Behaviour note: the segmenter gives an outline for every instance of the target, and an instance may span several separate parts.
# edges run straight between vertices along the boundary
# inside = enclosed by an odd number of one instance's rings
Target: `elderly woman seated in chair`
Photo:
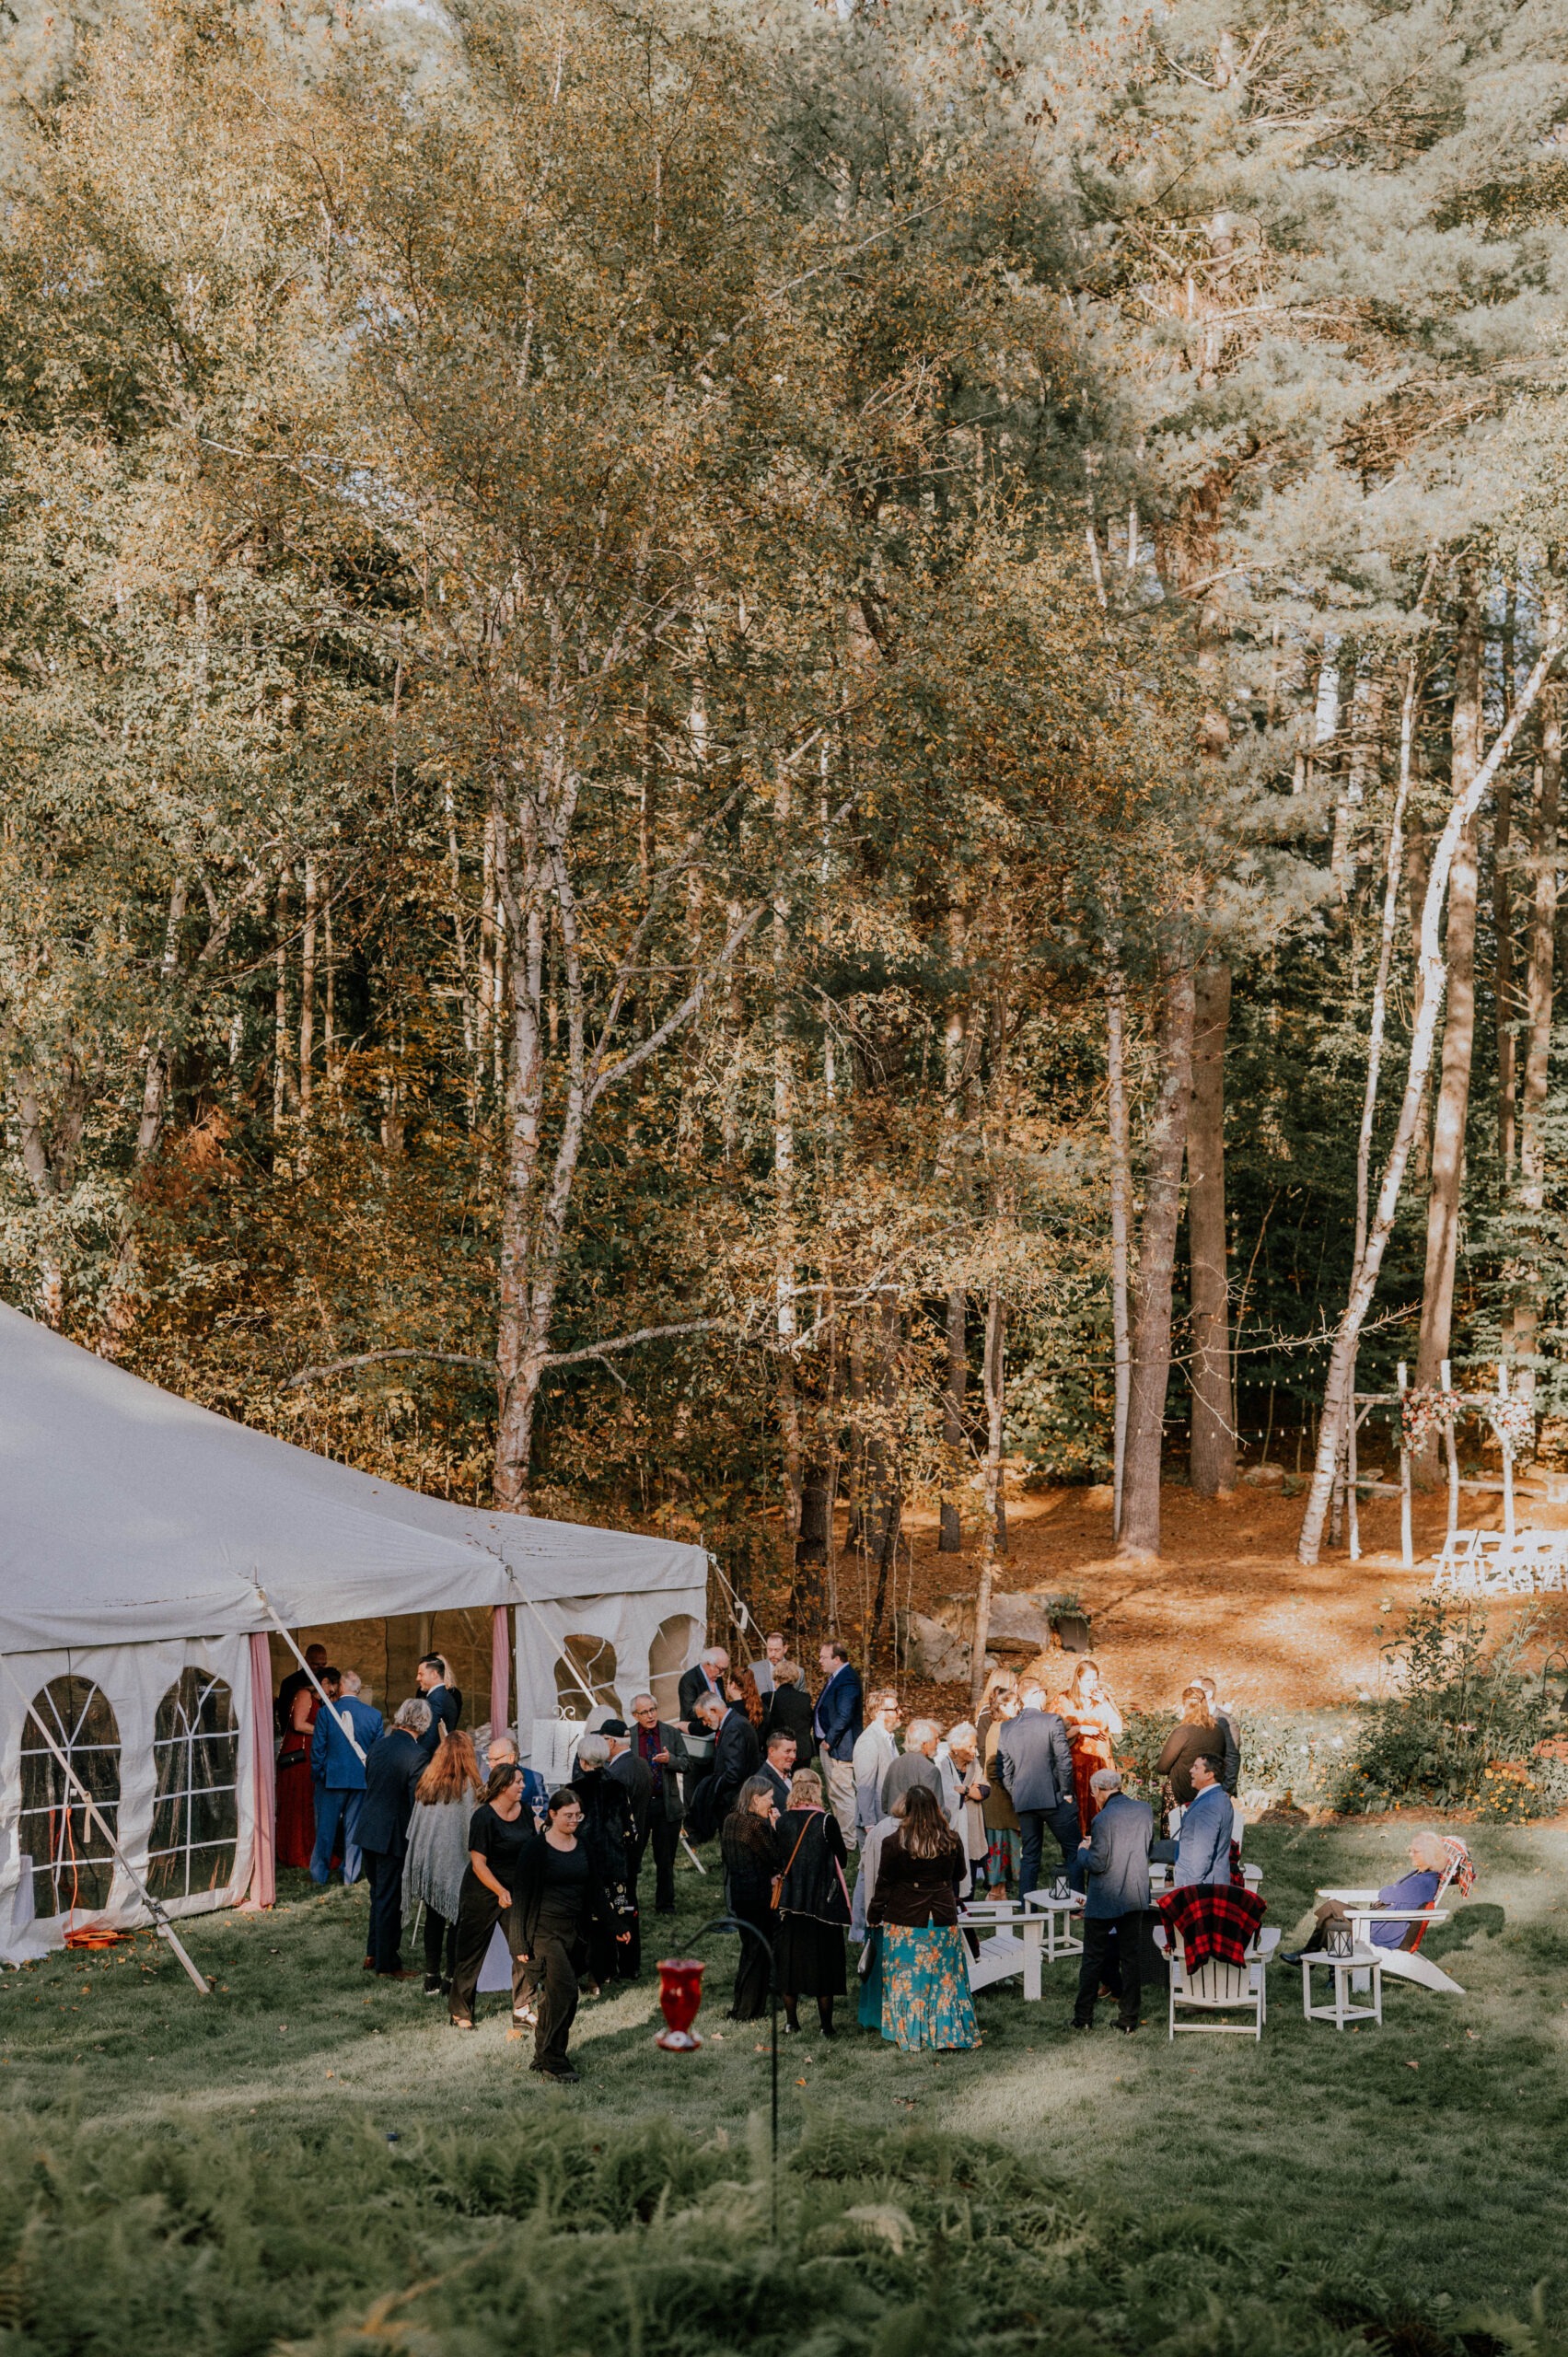
[[[1391,1950],[1411,1945],[1422,1927],[1402,1917],[1433,1905],[1450,1861],[1444,1837],[1423,1829],[1413,1834],[1408,1847],[1411,1871],[1394,1883],[1381,1887],[1376,1895],[1376,1906],[1401,1911],[1399,1919],[1370,1927],[1373,1945]],[[1299,1949],[1280,1952],[1281,1962],[1295,1964],[1306,1954],[1322,1951],[1326,1945],[1326,1927],[1331,1922],[1348,1921],[1350,1910],[1339,1900],[1328,1898],[1318,1906],[1313,1931]]]

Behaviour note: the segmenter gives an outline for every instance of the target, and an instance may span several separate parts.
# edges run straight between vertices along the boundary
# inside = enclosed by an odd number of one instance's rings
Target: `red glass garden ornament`
[[[701,1958],[659,1960],[657,1967],[660,1982],[659,1997],[666,2026],[656,2040],[665,2050],[693,2051],[703,2042],[691,2026],[700,2007],[704,1963]]]

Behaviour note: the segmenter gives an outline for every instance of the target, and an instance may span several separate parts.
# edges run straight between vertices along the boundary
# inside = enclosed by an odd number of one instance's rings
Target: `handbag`
[[[810,1823],[809,1816],[802,1828],[786,1868],[772,1877],[771,1898],[771,1907],[774,1912],[781,1907],[783,1888],[788,1873],[792,1870]]]

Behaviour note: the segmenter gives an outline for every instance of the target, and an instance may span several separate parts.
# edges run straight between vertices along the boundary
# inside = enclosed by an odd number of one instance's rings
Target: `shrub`
[[[1553,1734],[1554,1719],[1545,1681],[1528,1678],[1520,1666],[1536,1627],[1527,1619],[1489,1651],[1486,1616],[1435,1596],[1411,1608],[1400,1635],[1382,1648],[1400,1689],[1392,1698],[1365,1706],[1354,1743],[1332,1797],[1338,1811],[1353,1814],[1410,1805],[1443,1809],[1472,1808],[1484,1817],[1515,1821],[1557,1805],[1557,1765],[1536,1749]]]

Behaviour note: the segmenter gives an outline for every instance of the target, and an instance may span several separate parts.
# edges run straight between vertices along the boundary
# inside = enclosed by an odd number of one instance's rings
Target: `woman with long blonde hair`
[[[424,1994],[434,1996],[448,1991],[456,1962],[457,1922],[463,1875],[469,1864],[468,1841],[470,1821],[483,1786],[471,1736],[461,1730],[445,1733],[416,1787],[403,1876],[403,1914],[407,1922],[419,1903],[424,1905]]]

